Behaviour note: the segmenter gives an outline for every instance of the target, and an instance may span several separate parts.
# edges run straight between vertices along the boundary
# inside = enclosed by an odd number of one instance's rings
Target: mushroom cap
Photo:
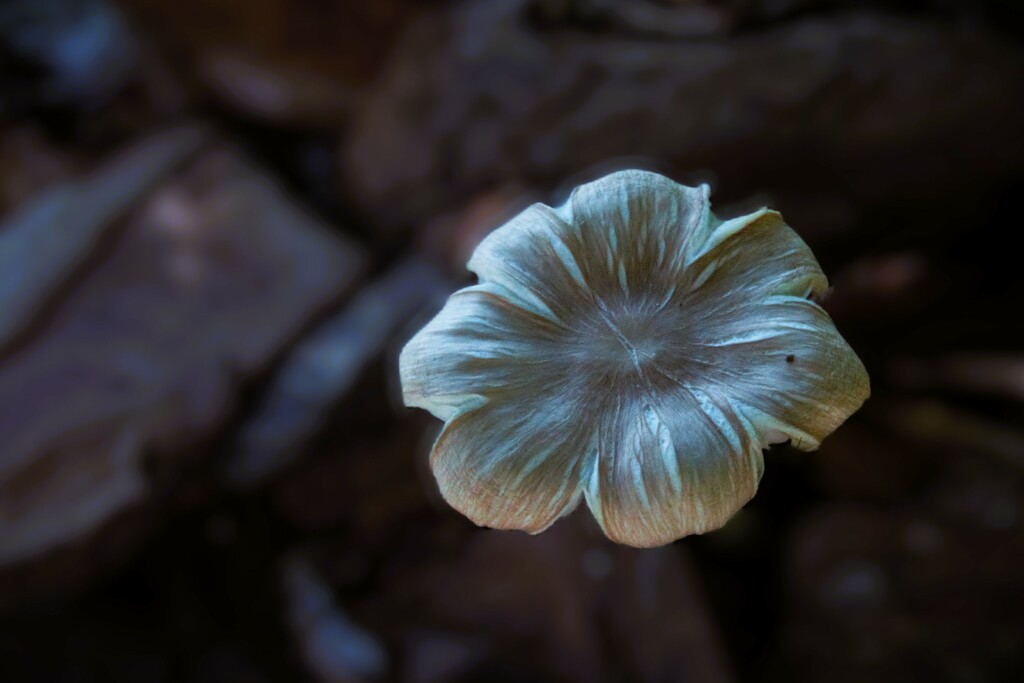
[[[400,368],[405,404],[426,409],[446,423],[431,452],[431,465],[444,499],[479,525],[539,533],[585,499],[604,532],[614,541],[645,548],[719,528],[755,494],[763,469],[762,449],[784,440],[811,451],[866,401],[870,385],[863,365],[814,298],[829,286],[810,249],[776,212],[765,209],[724,222],[711,214],[708,186],[687,187],[648,171],[626,170],[577,187],[563,206],[533,205],[487,236],[467,264],[480,283],[453,293],[442,310],[402,350]]]

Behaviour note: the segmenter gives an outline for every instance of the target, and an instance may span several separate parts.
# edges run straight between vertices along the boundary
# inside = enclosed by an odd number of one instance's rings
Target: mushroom
[[[812,450],[859,408],[869,395],[869,380],[862,363],[815,300],[829,285],[810,249],[776,212],[765,209],[723,222],[710,212],[709,187],[686,187],[654,173],[627,169],[577,187],[562,207],[534,204],[484,239],[467,264],[480,282],[453,293],[442,310],[406,344],[399,361],[405,404],[425,409],[446,422],[429,459],[444,500],[478,525],[539,533],[584,499],[608,538],[635,547],[653,547],[719,528],[754,495],[763,471],[762,450],[786,439],[799,449]]]

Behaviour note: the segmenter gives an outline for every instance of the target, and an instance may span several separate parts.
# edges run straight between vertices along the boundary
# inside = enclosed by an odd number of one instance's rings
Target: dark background
[[[469,0],[462,2],[396,0],[0,0],[0,680],[73,682],[676,681],[1024,681],[1024,283],[1020,243],[1024,181],[1024,11],[1013,0]],[[425,461],[439,422],[401,406],[395,363],[402,344],[467,277],[465,259],[486,231],[532,200],[559,203],[576,183],[627,165],[657,170],[685,183],[710,182],[718,215],[729,216],[764,205],[779,209],[818,255],[835,289],[824,304],[870,371],[874,396],[814,454],[773,447],[759,494],[723,530],[646,552],[611,545],[583,508],[538,537],[478,529],[441,502]]]

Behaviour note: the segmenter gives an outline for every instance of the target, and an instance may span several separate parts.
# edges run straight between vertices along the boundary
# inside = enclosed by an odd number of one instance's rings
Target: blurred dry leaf
[[[410,29],[359,107],[341,154],[354,197],[386,228],[407,228],[453,207],[480,190],[520,182],[546,191],[592,165],[623,159],[649,158],[691,172],[710,171],[729,198],[765,191],[788,196],[792,202],[830,192],[856,211],[898,202],[938,222],[952,220],[955,195],[1017,167],[1024,158],[1024,140],[1017,133],[1018,121],[1024,118],[1024,71],[1019,50],[982,28],[951,28],[892,14],[828,12],[797,18],[739,36],[705,40],[646,40],[615,25],[561,23],[549,28],[534,25],[531,0],[497,3],[462,2],[432,13]],[[695,8],[685,5],[657,11],[687,13]],[[951,197],[935,212],[934,196]],[[838,215],[844,225],[856,224],[856,216]],[[827,234],[828,224],[808,227]]]
[[[85,217],[89,235],[112,234],[75,289],[57,303],[47,324],[0,364],[0,429],[6,444],[0,459],[0,566],[22,565],[59,548],[81,546],[118,516],[143,509],[152,524],[160,501],[197,446],[214,435],[232,411],[239,384],[262,370],[316,313],[340,297],[352,285],[360,267],[361,253],[291,204],[276,185],[235,152],[215,144],[143,197],[142,191],[174,160],[196,150],[196,131],[187,129],[155,139],[82,185],[104,191],[65,190],[45,197],[35,209],[39,214]],[[66,244],[47,262],[37,250],[31,260],[44,274],[63,272],[71,259]],[[55,228],[68,229],[68,220],[25,223],[26,243]],[[90,571],[89,562],[65,567],[71,572]],[[23,598],[17,591],[3,591],[0,601]],[[32,571],[18,574],[31,584]]]

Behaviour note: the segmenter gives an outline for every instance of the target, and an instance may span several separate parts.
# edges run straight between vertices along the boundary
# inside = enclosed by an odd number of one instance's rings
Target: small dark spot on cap
[[[786,362],[789,363],[793,363],[795,360],[795,356],[791,354],[786,356]]]

